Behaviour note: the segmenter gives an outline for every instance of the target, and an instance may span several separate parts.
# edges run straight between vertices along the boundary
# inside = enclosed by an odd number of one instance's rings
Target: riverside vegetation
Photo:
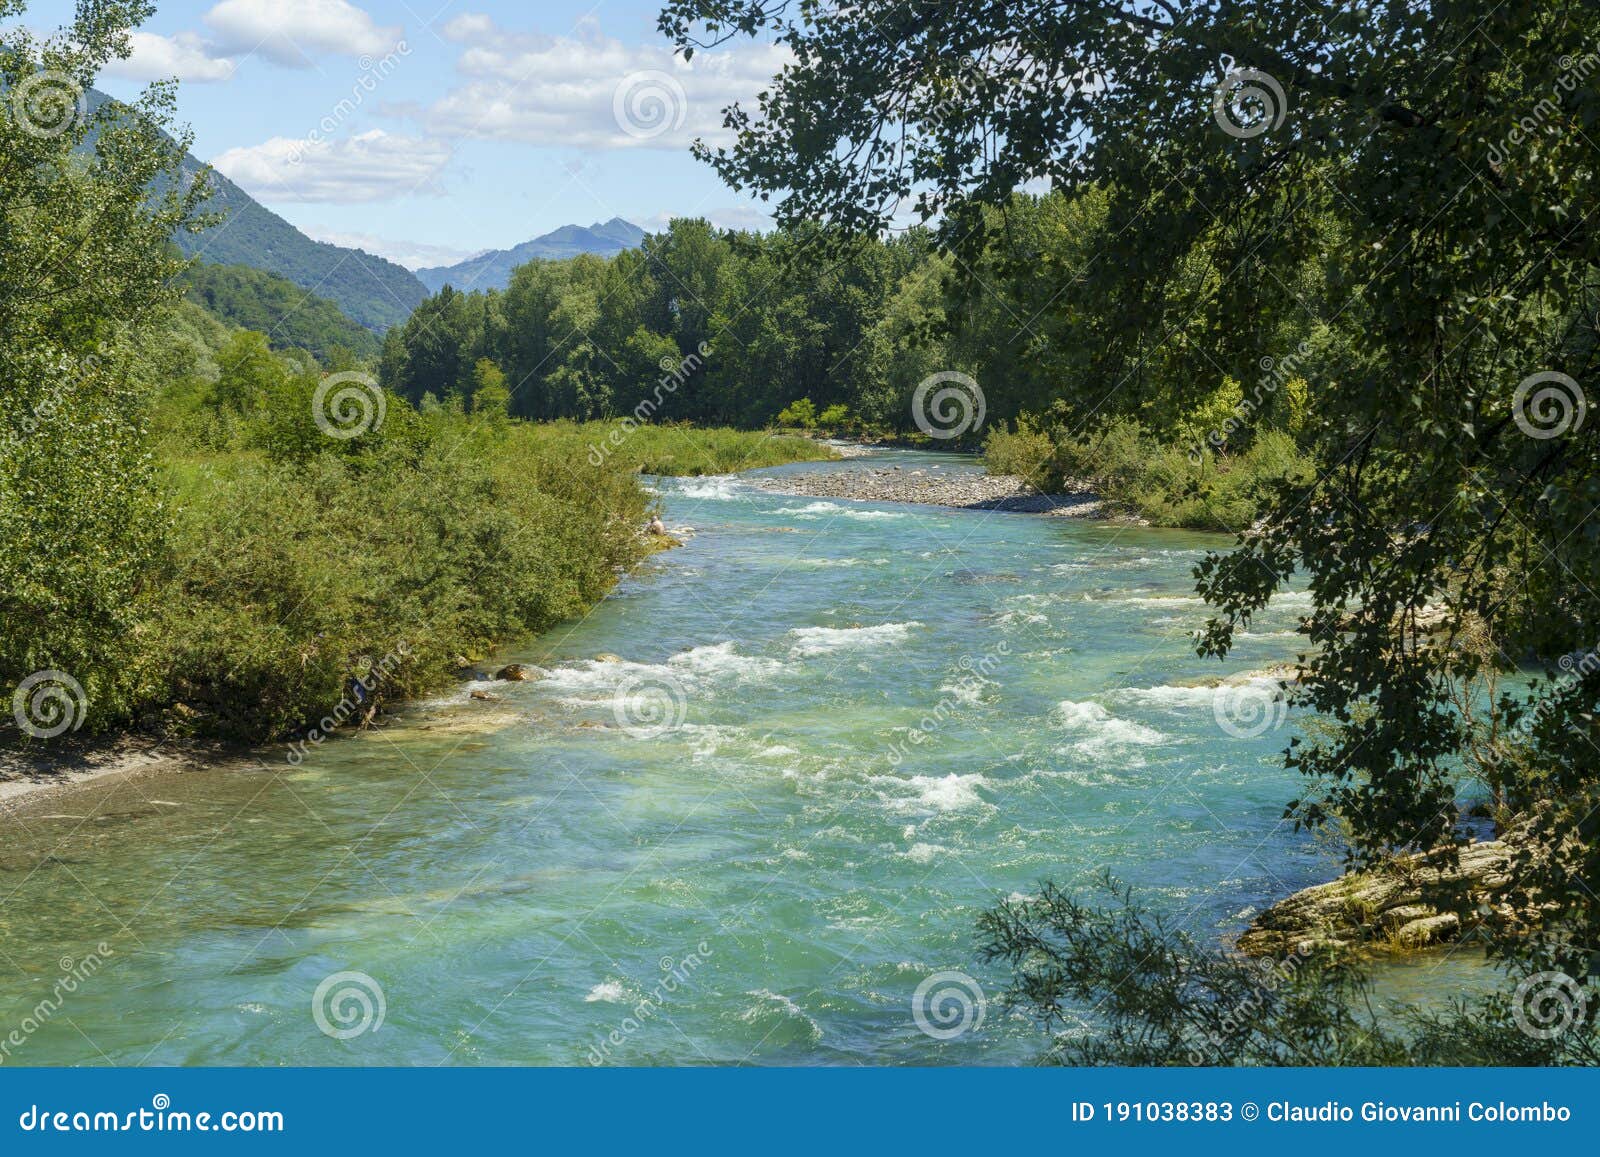
[[[1490,903],[1518,917],[1484,942],[1522,986],[1516,996],[1552,1044],[1541,1059],[1592,1059],[1600,966],[1599,712],[1600,434],[1584,391],[1596,365],[1600,235],[1592,223],[1600,99],[1591,83],[1600,18],[1593,4],[1491,5],[1472,0],[1323,6],[1288,0],[1205,6],[1145,2],[910,5],[876,0],[828,11],[770,1],[669,0],[659,27],[691,59],[745,36],[775,37],[797,58],[751,106],[724,110],[729,144],[696,148],[728,183],[770,199],[780,227],[874,236],[911,211],[992,288],[985,309],[1039,287],[1001,316],[1002,349],[1049,368],[1052,395],[993,413],[1034,417],[992,448],[1003,467],[1089,475],[1160,517],[1232,527],[1239,541],[1196,567],[1197,588],[1215,614],[1195,641],[1202,656],[1225,657],[1292,580],[1312,597],[1293,700],[1320,724],[1289,744],[1284,761],[1306,781],[1284,818],[1339,839],[1354,864],[1381,865],[1410,851],[1450,856],[1474,837],[1465,812],[1476,799],[1517,839]],[[1064,1050],[1079,1059],[1175,1062],[1230,997],[1189,943],[1145,924],[1131,896],[1125,921],[1053,893],[993,913],[988,949],[1016,969],[1010,999],[1059,1033],[1066,998],[1102,1000],[1105,1051]],[[1223,1051],[1223,1060],[1355,1059],[1359,999],[1332,969],[1302,970],[1308,1000],[1262,999],[1244,1017],[1303,1046]],[[1520,1059],[1529,1041],[1491,1007],[1462,1008],[1456,1060]],[[1029,182],[1051,186],[1050,213],[1020,212],[1015,190]],[[1084,245],[1041,243],[1043,221],[1079,221]],[[1436,1061],[1423,1036],[1394,1055]]]
[[[60,122],[43,132],[7,103],[0,182],[7,241],[0,254],[0,574],[0,682],[14,689],[36,671],[66,672],[82,689],[67,718],[90,733],[118,727],[252,742],[289,736],[353,697],[356,719],[441,682],[467,658],[581,612],[656,544],[642,533],[651,505],[636,472],[710,473],[829,454],[812,440],[658,426],[612,440],[613,423],[528,425],[505,419],[506,382],[486,368],[472,407],[455,398],[417,409],[356,383],[356,394],[319,396],[329,370],[359,373],[360,338],[328,311],[301,311],[274,337],[233,327],[195,303],[211,303],[225,319],[261,320],[290,293],[278,279],[226,267],[187,268],[168,238],[204,226],[205,182],[176,182],[187,140],[173,128],[173,86],[156,84],[135,106],[100,101],[80,120],[67,87],[28,111]],[[86,4],[67,41],[40,45],[20,34],[0,48],[5,92],[42,70],[86,92],[104,62],[127,51],[127,29],[152,7]],[[347,403],[366,408],[359,427],[329,434],[327,425]],[[0,18],[22,11],[16,0],[0,0]],[[7,738],[27,742],[7,710]]]
[[[0,186],[8,243],[0,249],[0,612],[0,678],[69,670],[84,682],[91,729],[141,723],[252,739],[294,731],[379,669],[364,710],[441,678],[458,657],[557,620],[596,598],[652,544],[638,533],[649,504],[630,468],[718,469],[822,452],[748,432],[771,425],[925,437],[913,403],[930,373],[960,370],[979,382],[989,422],[946,444],[985,443],[991,468],[1042,485],[1081,479],[1152,522],[1237,530],[1236,549],[1203,558],[1194,577],[1215,615],[1195,640],[1200,655],[1223,658],[1293,580],[1310,595],[1294,700],[1318,725],[1285,752],[1306,783],[1285,817],[1336,836],[1361,866],[1463,846],[1474,803],[1519,837],[1491,902],[1520,918],[1485,943],[1513,976],[1562,976],[1570,1033],[1530,1037],[1504,1000],[1461,1006],[1450,1024],[1384,1025],[1363,1014],[1368,983],[1357,965],[1313,956],[1262,997],[1239,963],[1147,918],[1129,894],[1100,910],[1050,887],[993,909],[981,949],[1015,971],[1008,999],[1052,1030],[1054,1060],[1272,1062],[1592,1061],[1600,937],[1599,777],[1600,629],[1600,424],[1586,422],[1582,383],[1595,366],[1600,236],[1588,223],[1600,105],[1591,86],[1571,89],[1537,145],[1506,161],[1521,110],[1600,42],[1600,14],[1585,5],[1373,4],[1329,14],[1282,0],[1173,13],[1164,4],[913,6],[874,0],[840,9],[672,0],[660,24],[686,57],[765,29],[800,51],[752,114],[729,110],[730,146],[698,151],[732,184],[773,198],[779,229],[758,237],[680,219],[634,252],[522,266],[503,293],[438,292],[385,337],[367,403],[387,416],[342,439],[316,422],[323,370],[351,372],[359,355],[326,342],[324,367],[180,302],[183,268],[168,239],[203,227],[204,185],[178,181],[170,85],[42,135],[5,118]],[[6,91],[45,69],[86,90],[152,6],[89,0],[64,43],[16,36],[0,49]],[[710,436],[657,424],[611,440],[616,418],[748,427]],[[1093,1046],[1063,1029],[1072,1003],[1101,1002]],[[934,224],[883,240],[903,204]],[[245,312],[273,291],[243,284],[228,296]],[[1273,82],[1245,91],[1236,68]]]

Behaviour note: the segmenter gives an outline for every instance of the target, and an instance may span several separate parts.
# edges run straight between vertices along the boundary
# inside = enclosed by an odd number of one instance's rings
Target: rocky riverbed
[[[1042,494],[1016,475],[988,475],[966,470],[944,470],[936,466],[906,470],[896,467],[820,471],[754,479],[755,484],[771,492],[810,497],[886,502],[905,502],[967,509],[1017,511],[1077,517],[1106,517],[1103,501],[1086,487],[1063,494]]]

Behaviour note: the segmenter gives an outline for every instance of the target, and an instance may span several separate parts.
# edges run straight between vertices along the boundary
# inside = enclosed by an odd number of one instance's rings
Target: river
[[[975,958],[974,919],[999,897],[1032,891],[1043,877],[1086,890],[1105,868],[1204,940],[1235,932],[1255,909],[1335,871],[1332,858],[1280,818],[1299,784],[1277,761],[1293,725],[1260,682],[1210,687],[1293,658],[1303,597],[1290,595],[1260,618],[1226,665],[1195,657],[1189,635],[1203,620],[1190,569],[1227,537],[1030,515],[820,501],[761,492],[736,477],[657,480],[669,527],[689,527],[682,548],[656,556],[588,616],[496,657],[545,669],[540,682],[475,684],[411,707],[387,727],[315,746],[296,765],[282,748],[227,770],[96,782],[22,811],[0,834],[0,1032],[25,1027],[3,1059],[14,1064],[824,1064],[1025,1063],[1041,1050],[1039,1030],[991,1003],[976,1024],[977,993],[998,993],[1005,975]],[[923,1031],[910,1007],[918,985],[943,970],[971,977],[970,1030],[943,1039]],[[886,450],[877,458],[905,469],[974,469],[960,458]]]

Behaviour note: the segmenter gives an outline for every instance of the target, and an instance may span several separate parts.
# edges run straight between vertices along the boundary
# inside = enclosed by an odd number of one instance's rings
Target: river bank
[[[1190,572],[1219,537],[1075,519],[770,494],[750,474],[645,480],[668,527],[693,526],[682,547],[648,561],[587,613],[478,657],[484,676],[523,663],[535,679],[457,682],[290,760],[290,747],[255,748],[192,775],[192,752],[161,747],[120,778],[113,759],[76,771],[100,777],[18,800],[0,856],[0,933],[19,971],[0,977],[0,1007],[32,1008],[57,961],[103,941],[115,950],[116,982],[83,988],[65,1020],[41,1027],[17,1063],[589,1064],[597,1041],[607,1064],[1029,1063],[1041,1045],[1032,1025],[1000,1016],[956,1040],[932,1041],[909,1015],[911,996],[931,974],[959,968],[992,997],[1006,978],[974,955],[974,919],[999,896],[1110,867],[1159,909],[1225,936],[1288,891],[1329,877],[1327,857],[1277,822],[1297,780],[1282,769],[1283,717],[1262,675],[1293,659],[1303,598],[1263,613],[1226,667],[1194,657],[1187,637],[1204,615]],[[382,987],[389,1015],[382,1032],[337,1042],[307,1027],[307,1009],[321,980],[358,971]],[[970,459],[897,450],[873,461],[778,465],[767,476],[876,468],[977,471]],[[627,1012],[691,954],[700,964],[659,1015],[612,1040]]]
[[[946,469],[935,463],[915,468],[858,466],[825,472],[797,473],[753,479],[754,484],[769,492],[796,496],[871,502],[912,503],[961,509],[1037,513],[1076,518],[1110,518],[1110,512],[1101,498],[1086,486],[1066,493],[1044,494],[1015,475],[995,475],[959,468]]]

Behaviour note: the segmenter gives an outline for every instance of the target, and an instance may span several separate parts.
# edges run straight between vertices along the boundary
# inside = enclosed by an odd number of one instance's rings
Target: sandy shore
[[[31,749],[0,750],[0,819],[18,808],[20,804],[61,793],[95,781],[116,777],[142,777],[213,768],[223,764],[249,762],[248,749],[193,741],[162,741],[142,736],[119,736],[98,740],[54,740]]]
[[[1104,501],[1086,487],[1064,494],[1042,494],[1016,475],[990,475],[935,467],[905,470],[898,467],[849,469],[750,479],[757,486],[770,492],[797,496],[885,502],[903,502],[977,510],[1001,510],[1086,518],[1107,517]]]

